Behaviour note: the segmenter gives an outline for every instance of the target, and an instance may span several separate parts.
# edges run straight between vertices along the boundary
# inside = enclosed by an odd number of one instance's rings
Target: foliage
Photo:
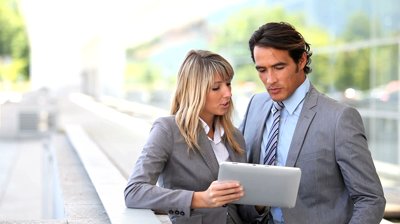
[[[0,80],[11,82],[14,82],[21,79],[26,80],[29,78],[29,47],[27,35],[23,19],[19,12],[18,6],[16,0],[0,0]]]
[[[313,70],[309,77],[317,88],[323,92],[330,93],[342,93],[349,88],[365,91],[376,87],[372,85],[382,85],[392,80],[398,79],[397,75],[398,53],[398,44],[392,44],[375,47],[367,43],[382,32],[378,21],[372,21],[371,17],[363,12],[349,13],[346,24],[332,36],[327,27],[320,27],[307,23],[305,14],[290,12],[286,11],[282,8],[253,7],[243,9],[233,13],[221,23],[209,27],[210,36],[207,48],[219,53],[228,59],[232,64],[236,73],[233,82],[239,85],[254,87],[254,92],[265,90],[258,77],[251,59],[248,47],[248,40],[253,32],[262,24],[273,21],[279,22],[284,21],[291,23],[304,37],[311,47],[313,53],[311,66]],[[131,52],[141,57],[134,60],[141,69],[134,72],[128,72],[127,76],[148,75],[147,79],[137,77],[136,80],[152,82],[159,79],[160,72],[155,70],[156,65],[143,59],[149,56],[150,49],[154,42],[150,42]]]
[[[359,12],[351,15],[343,33],[341,36],[341,39],[346,42],[369,39],[371,37],[370,24],[371,22],[369,18],[366,14]]]
[[[396,70],[397,64],[395,60],[397,57],[397,49],[396,45],[382,46],[377,47],[371,46],[366,42],[372,38],[370,24],[375,22],[370,20],[367,15],[359,12],[351,15],[342,33],[337,38],[337,42],[338,46],[343,46],[338,50],[332,46],[331,50],[319,55],[314,55],[314,65],[313,69],[317,76],[315,80],[321,86],[323,91],[338,91],[342,92],[349,88],[365,91],[373,88],[372,83],[383,84],[395,79],[397,74]],[[378,24],[375,24],[376,33],[380,29]],[[327,77],[320,77],[320,74],[325,74]],[[374,66],[384,64],[386,66]],[[389,74],[388,76],[383,74]]]
[[[128,85],[129,86],[136,86],[137,88],[137,84],[144,84],[145,89],[146,88],[153,89],[156,82],[157,81],[159,72],[155,66],[150,66],[152,65],[148,62],[131,62],[127,64],[125,74],[126,74],[126,78],[125,78]],[[142,74],[140,75],[137,74]]]

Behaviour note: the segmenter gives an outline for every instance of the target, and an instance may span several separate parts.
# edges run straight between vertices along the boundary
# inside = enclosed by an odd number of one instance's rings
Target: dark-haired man
[[[271,208],[269,214],[269,223],[306,224],[342,224],[346,223],[371,224],[378,224],[382,218],[385,206],[385,200],[381,184],[375,169],[367,143],[363,123],[359,112],[355,109],[331,99],[317,91],[307,78],[307,74],[311,72],[311,56],[310,47],[303,37],[294,27],[287,23],[267,23],[254,32],[249,41],[251,55],[260,79],[266,87],[267,92],[254,95],[251,99],[244,118],[240,128],[245,137],[248,161],[254,163],[300,167],[302,174],[298,195],[295,207],[290,209],[284,208]],[[279,107],[273,108],[273,102],[279,103]]]

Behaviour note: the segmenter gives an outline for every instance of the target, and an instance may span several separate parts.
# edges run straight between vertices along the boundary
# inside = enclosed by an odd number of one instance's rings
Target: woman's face
[[[212,86],[210,91],[207,93],[205,106],[199,116],[211,127],[215,115],[223,115],[229,111],[231,100],[232,95],[231,90],[231,80],[222,80],[220,75],[216,74],[214,78],[214,82]]]

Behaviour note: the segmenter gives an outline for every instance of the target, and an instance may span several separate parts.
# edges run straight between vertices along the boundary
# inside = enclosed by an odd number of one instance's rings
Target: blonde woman
[[[148,139],[128,181],[125,191],[125,198],[126,206],[132,208],[147,208],[168,213],[172,223],[208,224],[235,223],[242,223],[237,211],[237,206],[228,203],[234,202],[244,195],[242,186],[237,182],[216,182],[220,162],[229,161],[246,162],[246,156],[244,152],[245,144],[242,136],[232,124],[231,117],[233,110],[231,87],[231,82],[234,72],[229,62],[219,55],[208,51],[198,50],[192,50],[187,55],[179,71],[176,90],[171,109],[172,116],[158,118],[154,123]]]

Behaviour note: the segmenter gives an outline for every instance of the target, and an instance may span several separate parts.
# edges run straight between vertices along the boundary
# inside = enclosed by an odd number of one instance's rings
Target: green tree
[[[148,61],[136,61],[132,62],[128,62],[126,68],[125,74],[125,78],[127,86],[127,91],[134,89],[153,90],[156,88],[158,80],[161,80],[160,73],[160,68],[152,64]]]
[[[345,88],[351,87],[362,90],[366,90],[370,88],[369,82],[370,66],[370,48],[361,48],[354,51],[348,52],[341,54],[342,56],[343,64],[342,73],[338,75],[338,85],[342,91]],[[370,29],[370,20],[368,16],[362,13],[354,13],[350,18],[343,35],[342,39],[346,42],[351,42],[367,40],[371,38]]]
[[[23,19],[19,12],[18,4],[16,0],[0,0],[0,81],[14,82],[20,79],[29,80],[29,46],[28,39]]]
[[[362,42],[370,38],[370,20],[364,13],[355,13],[350,16],[346,25],[336,40],[331,42],[328,50],[320,54],[315,54],[313,59],[314,67],[313,66],[314,73],[318,74],[315,81],[317,81],[321,90],[329,93],[338,91],[342,92],[348,88],[354,88],[360,90],[365,90],[370,88],[369,80],[370,68],[370,49],[368,48],[362,47]],[[336,45],[348,47],[346,48],[348,49],[335,47]],[[319,77],[319,74],[324,74],[325,77]]]

